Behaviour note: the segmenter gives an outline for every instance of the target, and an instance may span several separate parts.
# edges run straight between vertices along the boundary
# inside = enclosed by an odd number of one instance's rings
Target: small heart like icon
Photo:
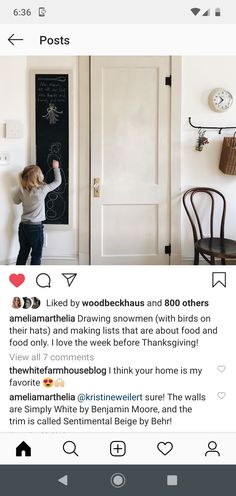
[[[226,366],[224,365],[219,365],[217,368],[218,371],[222,373],[226,370]]]
[[[224,399],[226,395],[226,393],[224,392],[218,392],[217,397],[218,395],[219,399]]]
[[[22,274],[11,274],[9,277],[10,282],[16,287],[18,287],[23,284],[25,280],[25,276]]]
[[[157,445],[157,449],[164,455],[166,456],[168,454],[173,450],[173,444],[170,442],[159,442]]]

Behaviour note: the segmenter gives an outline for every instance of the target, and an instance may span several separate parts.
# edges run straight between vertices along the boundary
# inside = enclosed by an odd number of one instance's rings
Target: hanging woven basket
[[[233,137],[225,137],[223,141],[222,150],[220,160],[219,169],[225,174],[232,175],[236,175],[236,132],[235,132]]]

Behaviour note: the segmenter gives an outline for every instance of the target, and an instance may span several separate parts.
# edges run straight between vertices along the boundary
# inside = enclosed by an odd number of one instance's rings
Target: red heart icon
[[[18,287],[23,284],[23,283],[25,280],[25,276],[22,274],[11,274],[9,278],[10,282],[16,287]]]

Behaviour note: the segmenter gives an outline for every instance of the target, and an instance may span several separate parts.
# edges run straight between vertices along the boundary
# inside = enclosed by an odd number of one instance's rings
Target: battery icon
[[[220,8],[216,8],[215,11],[215,16],[219,17],[220,15],[221,17],[221,9]]]

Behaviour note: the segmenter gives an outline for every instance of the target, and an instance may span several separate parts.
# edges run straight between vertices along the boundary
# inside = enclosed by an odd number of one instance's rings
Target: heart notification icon
[[[24,283],[25,279],[25,276],[22,274],[11,274],[9,277],[9,279],[12,285],[16,286],[14,287],[18,287],[20,286]]]
[[[164,455],[166,456],[167,455],[173,450],[173,444],[170,442],[159,442],[157,445],[157,449]]]

